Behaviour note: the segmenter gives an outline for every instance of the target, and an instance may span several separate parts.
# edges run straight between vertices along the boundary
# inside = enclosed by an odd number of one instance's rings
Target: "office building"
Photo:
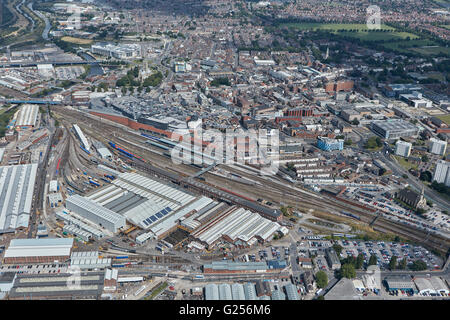
[[[376,121],[372,122],[372,126],[371,127],[372,131],[380,136],[385,139],[397,139],[401,137],[408,137],[417,136],[419,130],[416,126],[409,122],[399,119],[391,119],[393,120],[381,121]]]
[[[429,152],[435,154],[443,156],[446,152],[447,142],[434,138],[430,138],[429,141]]]
[[[411,152],[412,146],[412,144],[411,143],[400,140],[399,139],[396,143],[395,154],[404,157],[409,157]]]
[[[435,171],[433,177],[433,181],[437,181],[436,182],[445,184],[446,186],[450,186],[450,162],[444,160],[440,160],[436,165]]]
[[[319,136],[317,142],[317,147],[325,151],[339,150],[343,150],[344,140],[340,139],[332,139],[325,137],[323,137]]]

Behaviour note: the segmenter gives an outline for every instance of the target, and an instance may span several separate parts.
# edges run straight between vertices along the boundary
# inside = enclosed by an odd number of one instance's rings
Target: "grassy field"
[[[401,166],[407,170],[412,169],[410,168],[417,170],[418,166],[419,165],[415,164],[409,162],[404,158],[400,156],[394,156],[395,158]]]
[[[408,38],[408,37],[413,40],[420,38],[416,35],[411,33],[405,32],[373,32],[362,31],[358,32],[339,32],[340,35],[356,38],[362,41],[383,41],[400,40],[404,40]]]
[[[369,31],[366,24],[345,24],[322,23],[286,23],[279,26],[282,27],[286,27],[293,28],[301,30],[314,30],[312,31],[321,30],[329,30],[335,32],[339,32],[352,30],[365,31]],[[383,30],[395,30],[395,28],[386,25],[382,25],[381,28]]]
[[[445,115],[438,116],[436,117],[443,121],[448,125],[450,125],[450,114],[447,114]]]
[[[440,27],[450,30],[450,25],[441,25]]]
[[[380,30],[371,31],[368,29],[366,24],[348,24],[318,23],[286,23],[279,26],[286,27],[302,30],[309,30],[314,31],[321,30],[325,30],[344,36],[359,39],[362,41],[382,41],[403,40],[409,37],[411,39],[418,39],[419,37],[414,34],[406,32],[399,32],[393,27],[385,25],[382,25]]]
[[[67,42],[82,45],[87,45],[92,43],[94,41],[90,39],[84,39],[67,36],[63,37],[62,36],[61,40]]]
[[[432,56],[441,53],[445,54],[450,55],[450,49],[440,46],[435,42],[431,40],[423,39],[415,39],[415,40],[406,41],[408,40],[392,42],[383,44],[384,47],[394,50],[400,53],[408,53],[412,52],[421,54],[427,56]]]

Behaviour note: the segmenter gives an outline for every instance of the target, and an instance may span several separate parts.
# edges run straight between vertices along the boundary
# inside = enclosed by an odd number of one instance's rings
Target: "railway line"
[[[375,215],[370,208],[363,208],[349,203],[341,199],[321,196],[292,186],[277,177],[271,178],[261,177],[223,164],[225,169],[240,175],[260,182],[262,186],[252,186],[250,189],[247,185],[229,181],[225,178],[207,172],[203,176],[210,185],[232,185],[233,191],[253,197],[257,197],[262,194],[269,200],[287,205],[291,205],[298,208],[311,209],[318,211],[334,212],[341,210],[348,211],[360,217],[360,221],[368,224],[374,220]],[[151,165],[173,172],[177,172],[176,176],[192,176],[199,169],[188,165],[177,165],[170,162],[170,167],[163,165],[168,159],[158,153],[152,152],[150,145],[146,143],[146,138],[141,136],[127,127],[103,119],[99,120],[74,110],[64,109],[64,117],[78,123],[93,137],[104,142],[110,141],[112,134],[116,137],[123,137],[120,142],[131,152],[135,152],[149,161]],[[380,216],[373,225],[374,230],[393,233],[416,242],[422,243],[445,254],[450,246],[450,241],[444,237],[392,221]],[[133,144],[127,143],[127,138],[133,134]],[[146,167],[142,164],[137,164],[138,170]],[[167,174],[165,178],[173,179],[173,174]],[[58,113],[59,107],[53,107],[54,111]],[[160,175],[164,175],[163,171]]]

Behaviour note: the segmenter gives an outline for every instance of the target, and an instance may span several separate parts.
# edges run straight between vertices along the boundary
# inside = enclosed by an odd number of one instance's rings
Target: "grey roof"
[[[35,181],[37,172],[38,164],[26,164],[28,165],[5,166],[0,167],[0,231],[11,230],[21,227],[27,228],[28,226],[30,215]]]
[[[257,300],[255,285],[254,283],[245,283],[243,286],[244,291],[245,295],[245,300]]]
[[[205,286],[205,300],[219,300],[219,290],[217,284],[209,284]]]
[[[223,283],[225,284],[221,284],[217,287],[219,288],[219,292],[220,300],[233,300],[231,289],[230,285]]]
[[[286,300],[286,295],[280,290],[276,290],[272,291],[272,300]]]
[[[243,285],[241,284],[236,283],[231,285],[232,296],[233,300],[246,300],[245,298],[245,294]]]
[[[299,296],[297,291],[297,287],[294,284],[290,283],[292,284],[287,284],[285,287],[286,292],[288,299],[289,300],[299,300]]]

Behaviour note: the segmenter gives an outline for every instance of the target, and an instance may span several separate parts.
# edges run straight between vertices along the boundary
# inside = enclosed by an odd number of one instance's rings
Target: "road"
[[[445,210],[450,207],[450,202],[438,195],[437,192],[431,189],[422,183],[421,183],[419,179],[411,174],[392,159],[390,153],[385,154],[387,150],[385,146],[380,154],[378,154],[374,157],[382,158],[380,159],[392,170],[395,175],[401,176],[405,174],[408,176],[408,182],[410,186],[418,192],[421,192],[424,187],[424,191],[425,197],[429,199],[440,207]]]

